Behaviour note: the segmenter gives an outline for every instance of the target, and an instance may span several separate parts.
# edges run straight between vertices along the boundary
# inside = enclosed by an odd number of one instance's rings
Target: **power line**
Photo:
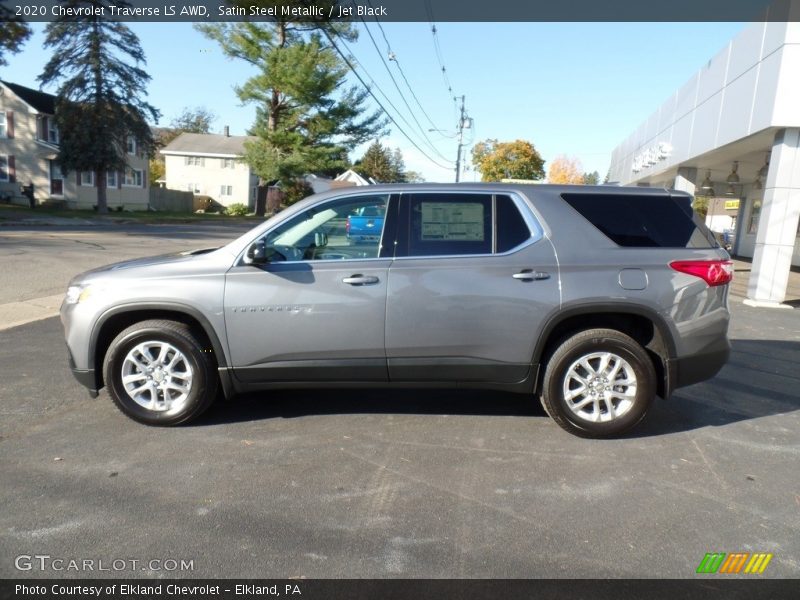
[[[430,124],[433,129],[441,129],[436,123],[435,124],[421,103],[409,82],[396,55],[392,50],[391,45],[379,19],[375,15],[374,19],[381,33],[387,48],[387,55],[389,56],[389,60],[394,62],[398,69],[400,74],[417,105]],[[373,9],[371,0],[367,0],[369,6]],[[365,27],[366,29],[366,23],[364,23]]]
[[[440,157],[445,160],[449,160],[433,143],[426,134],[425,130],[419,122],[401,89],[379,47],[366,21],[361,16],[360,18],[375,49],[379,56],[384,67],[389,75],[392,82],[400,97],[421,134],[422,138],[431,150]]]
[[[425,0],[425,7],[432,35],[435,53],[441,72],[445,87],[447,91],[449,99],[452,99],[453,104],[454,116],[457,115],[457,99],[453,92],[452,85],[447,74],[447,70],[444,61],[438,36],[438,30],[435,23],[432,7],[431,0]]]
[[[354,59],[355,63],[359,65],[366,76],[377,91],[382,95],[386,102],[395,112],[400,119],[413,131],[413,126],[392,101],[366,69],[363,64],[359,63],[355,58],[352,50],[341,36],[339,36],[339,41],[345,49]],[[381,105],[382,109],[408,140],[413,142],[410,137],[392,117],[390,113],[385,107]],[[358,78],[358,73],[350,63],[346,60],[348,65]],[[374,97],[370,90],[370,86],[364,85],[368,92]],[[442,158],[450,164],[455,164],[445,157]],[[338,47],[334,46],[339,53],[342,54]],[[423,152],[426,157],[430,158],[427,154]],[[442,166],[439,162],[435,164]],[[379,104],[381,103],[375,98]],[[419,150],[419,147],[415,145]]]
[[[400,126],[391,114],[386,109],[363,79],[349,59],[341,50],[326,28],[322,31],[328,39],[332,46],[340,56],[369,94],[405,138],[424,156],[432,163],[444,169],[450,169],[451,167],[443,165],[427,154]],[[371,77],[370,78],[377,89],[380,89]],[[386,97],[382,91],[380,92]]]

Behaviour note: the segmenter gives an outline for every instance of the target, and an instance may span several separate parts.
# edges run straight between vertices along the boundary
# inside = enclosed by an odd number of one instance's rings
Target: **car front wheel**
[[[149,320],[134,324],[123,331],[111,342],[104,361],[104,376],[110,395],[120,410],[132,419],[150,425],[168,426],[188,422],[205,411],[215,399],[217,384],[213,355],[186,324],[165,320]]]
[[[634,427],[643,419],[655,396],[656,384],[655,369],[645,349],[628,335],[609,329],[593,329],[578,333],[563,341],[551,356],[546,366],[541,399],[545,409],[558,425],[571,433],[584,437],[608,437],[622,434]]]

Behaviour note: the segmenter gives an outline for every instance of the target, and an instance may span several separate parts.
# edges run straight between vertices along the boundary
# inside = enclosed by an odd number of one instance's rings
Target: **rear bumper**
[[[725,338],[718,344],[701,353],[669,360],[669,376],[672,389],[689,386],[713,378],[728,361],[731,349],[729,341]]]

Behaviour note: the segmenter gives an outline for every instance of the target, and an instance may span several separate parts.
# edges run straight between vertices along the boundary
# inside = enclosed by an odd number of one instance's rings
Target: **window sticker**
[[[422,219],[421,226],[421,241],[484,241],[484,206],[480,203],[469,203],[421,202]]]

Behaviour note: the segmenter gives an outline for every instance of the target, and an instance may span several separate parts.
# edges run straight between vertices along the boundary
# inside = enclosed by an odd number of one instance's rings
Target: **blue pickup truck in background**
[[[354,243],[365,242],[379,242],[384,222],[385,206],[367,206],[358,209],[347,217],[345,227],[347,239]]]

